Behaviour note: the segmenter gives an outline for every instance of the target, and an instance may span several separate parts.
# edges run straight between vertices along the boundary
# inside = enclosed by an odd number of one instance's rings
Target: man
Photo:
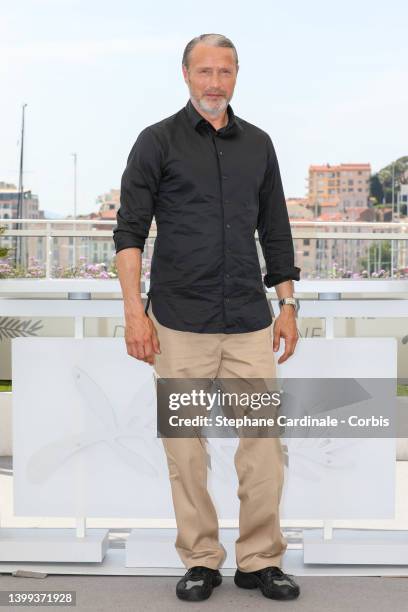
[[[283,362],[293,354],[298,337],[296,318],[297,301],[293,297],[293,280],[299,280],[300,269],[294,265],[293,243],[277,159],[272,141],[266,132],[235,115],[229,103],[233,94],[239,67],[236,49],[230,39],[218,34],[204,34],[189,42],[183,54],[182,71],[191,96],[186,106],[171,116],[143,129],[130,152],[121,185],[121,201],[114,233],[118,272],[124,300],[125,336],[128,354],[153,365],[160,377],[187,379],[258,378],[272,379],[276,376],[274,351],[278,350],[281,337],[285,340],[285,350],[278,363]],[[276,437],[241,437],[234,460],[239,480],[240,515],[239,520],[240,535],[236,543],[237,570],[233,581],[241,588],[260,588],[264,596],[274,599],[293,599],[299,595],[299,586],[279,568],[287,545],[279,524],[279,505],[283,482],[284,463],[280,439]],[[178,598],[193,601],[207,599],[222,580],[219,570],[225,559],[225,550],[219,542],[217,514],[207,490],[207,457],[204,438],[197,436],[188,438],[162,437],[167,459],[177,526],[176,548],[187,570],[175,589]],[[151,268],[151,281],[146,309],[142,302],[140,286],[141,258],[153,215],[158,226]],[[280,301],[280,315],[274,320],[272,340],[272,317],[263,283],[268,287],[274,286]],[[268,273],[262,278],[254,235],[257,230]]]

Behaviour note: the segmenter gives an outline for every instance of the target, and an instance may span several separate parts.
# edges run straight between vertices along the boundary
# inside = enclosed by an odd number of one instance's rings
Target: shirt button
[[[222,175],[223,180],[225,180],[229,177],[227,175]]]
[[[226,228],[230,228],[230,224],[226,224]]]
[[[225,274],[226,278],[230,278],[230,274],[228,273]]]
[[[229,204],[230,202],[229,198],[228,200],[227,198],[225,201],[226,204]]]
[[[227,303],[231,301],[230,300],[229,298],[225,298],[225,302]]]
[[[222,151],[221,151],[219,151],[219,155],[221,155],[222,157],[223,153]]]

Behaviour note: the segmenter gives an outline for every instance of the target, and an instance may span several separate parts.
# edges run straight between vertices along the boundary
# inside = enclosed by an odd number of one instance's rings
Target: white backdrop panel
[[[124,338],[17,338],[12,340],[13,398],[14,508],[16,516],[80,516],[99,517],[174,518],[166,460],[161,441],[156,435],[156,399],[152,367],[127,355]],[[337,452],[337,465],[329,467],[325,462],[326,452],[319,452],[319,439],[310,440],[282,438],[288,453],[281,513],[282,518],[344,519],[351,518],[392,518],[394,514],[395,478],[395,439],[373,439],[345,440],[348,444]],[[299,339],[295,354],[278,368],[278,376],[285,378],[396,377],[396,340],[391,338],[346,338],[334,339]],[[209,473],[209,487],[220,519],[237,519],[239,509],[236,493],[238,486],[233,460],[237,439],[212,439],[208,442],[213,466]],[[333,438],[331,443],[338,444],[341,440]],[[276,359],[284,352],[282,345]]]

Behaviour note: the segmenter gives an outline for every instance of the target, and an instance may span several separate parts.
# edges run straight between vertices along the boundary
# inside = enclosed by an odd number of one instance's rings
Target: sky
[[[78,215],[97,211],[96,197],[119,185],[130,149],[142,129],[180,110],[190,97],[181,73],[181,58],[186,43],[199,33],[218,32],[230,37],[238,50],[240,69],[231,105],[237,115],[269,132],[276,149],[286,197],[305,197],[309,164],[370,162],[373,172],[408,152],[408,32],[408,4],[405,0],[365,0],[334,3],[319,0],[265,1],[215,1],[195,2],[159,0],[140,2],[133,0],[25,0],[13,2],[0,0],[0,180],[18,184],[19,151],[22,105],[26,103],[24,186],[40,197],[40,208],[64,215],[73,213],[74,187],[73,152],[77,153]]]

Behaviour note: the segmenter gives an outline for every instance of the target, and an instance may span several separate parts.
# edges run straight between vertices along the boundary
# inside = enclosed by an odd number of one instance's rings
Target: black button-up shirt
[[[217,131],[189,102],[174,114],[142,130],[130,152],[121,182],[120,206],[117,213],[117,223],[113,230],[116,253],[125,248],[137,247],[143,250],[154,214],[158,230],[152,258],[149,297],[155,317],[162,325],[177,330],[208,333],[241,333],[262,329],[273,323],[264,285],[270,287],[289,279],[299,280],[300,269],[294,265],[293,242],[277,158],[271,139],[265,131],[236,116],[228,104],[228,124]],[[255,237],[257,230],[268,273],[262,278]]]

